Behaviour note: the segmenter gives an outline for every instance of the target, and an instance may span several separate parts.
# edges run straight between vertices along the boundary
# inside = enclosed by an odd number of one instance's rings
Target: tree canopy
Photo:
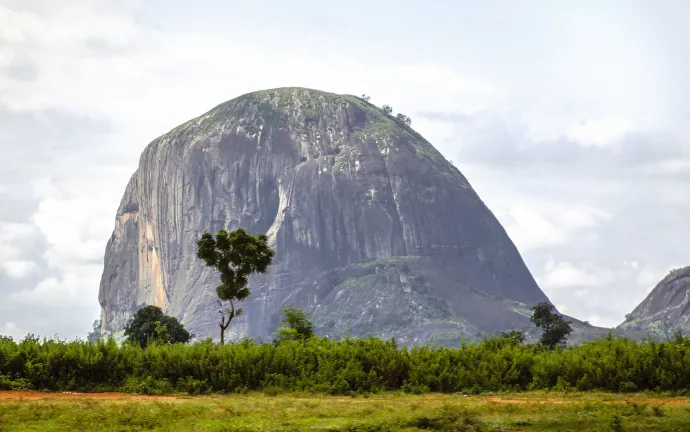
[[[572,331],[569,321],[564,320],[561,315],[557,314],[554,306],[546,302],[540,302],[532,308],[533,312],[531,320],[535,325],[542,328],[543,332],[542,336],[540,340],[543,345],[553,349],[557,345],[565,343],[567,337]]]
[[[396,116],[397,119],[402,122],[409,126],[411,125],[411,119],[407,115],[400,113],[399,112]]]
[[[193,337],[175,317],[164,314],[161,308],[153,305],[148,305],[138,310],[134,316],[129,320],[125,328],[125,335],[128,341],[138,343],[143,349],[155,340],[161,343],[186,343]]]
[[[220,302],[228,302],[229,306],[226,310],[220,309],[221,319],[220,327],[221,343],[224,343],[224,333],[233,318],[242,314],[243,310],[239,308],[235,309],[235,302],[247,299],[250,294],[248,279],[252,273],[265,273],[270,265],[275,252],[268,245],[268,237],[264,234],[254,236],[240,228],[229,233],[225,230],[220,230],[215,237],[209,232],[205,232],[198,241],[197,257],[203,260],[208,267],[212,267],[219,271],[221,284],[216,287],[216,292]]]
[[[305,313],[303,309],[299,309],[289,305],[286,305],[282,311],[282,326],[278,330],[276,335],[278,340],[302,340],[310,338],[314,335],[313,328],[313,324],[310,319],[311,317],[309,314]]]

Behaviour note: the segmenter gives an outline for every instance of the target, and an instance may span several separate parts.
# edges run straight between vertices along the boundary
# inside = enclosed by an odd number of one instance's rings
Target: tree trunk
[[[224,332],[226,327],[225,326],[225,317],[223,314],[222,319],[220,326],[220,343],[221,345],[224,344]]]
[[[225,319],[225,315],[222,315],[222,319],[220,324],[220,328],[221,336],[220,344],[224,344],[224,333],[227,328],[229,325],[235,314],[234,304],[233,303],[231,299],[230,302],[231,309],[226,323]]]

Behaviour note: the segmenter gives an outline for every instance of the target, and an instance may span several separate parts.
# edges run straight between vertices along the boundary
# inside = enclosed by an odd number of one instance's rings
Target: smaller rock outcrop
[[[646,332],[652,337],[669,337],[677,328],[684,332],[690,331],[690,266],[671,271],[667,276],[663,278],[642,302],[631,313],[626,316],[626,320],[617,328],[629,332]]]

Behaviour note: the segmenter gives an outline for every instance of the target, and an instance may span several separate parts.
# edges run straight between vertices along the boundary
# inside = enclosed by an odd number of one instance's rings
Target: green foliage
[[[198,241],[197,257],[203,260],[207,266],[214,268],[220,272],[221,284],[215,289],[220,302],[227,301],[230,306],[225,311],[221,310],[221,321],[220,325],[221,343],[224,343],[224,333],[234,317],[241,315],[242,309],[235,309],[234,302],[247,299],[250,294],[250,290],[248,286],[248,277],[253,273],[265,273],[272,261],[274,250],[268,247],[268,238],[264,233],[257,236],[249,234],[243,229],[240,228],[229,233],[225,230],[220,230],[215,237],[206,231]]]
[[[13,379],[8,377],[4,375],[0,375],[0,390],[32,390],[33,388],[30,382],[24,378],[19,378]]]
[[[617,415],[614,415],[611,421],[611,430],[614,432],[623,432],[625,431],[622,420],[620,416],[616,414]]]
[[[30,336],[19,342],[9,339],[0,339],[0,387],[13,389],[28,388],[40,390],[82,391],[111,390],[155,394],[182,392],[195,394],[218,393],[245,393],[249,391],[304,391],[342,395],[365,394],[399,390],[416,394],[431,392],[475,394],[485,392],[538,390],[631,392],[650,391],[672,391],[685,394],[690,388],[690,339],[685,337],[680,341],[656,342],[649,340],[640,343],[620,338],[607,338],[562,349],[551,350],[538,344],[521,343],[509,333],[456,349],[437,347],[398,347],[395,341],[386,342],[375,338],[334,340],[316,337],[260,344],[249,340],[223,345],[212,343],[209,339],[189,344],[151,344],[143,348],[138,344],[117,344],[112,338],[96,342],[41,340]]]
[[[382,106],[382,110],[388,115],[390,115],[391,114],[393,110],[391,106],[386,104]]]
[[[523,333],[521,331],[517,330],[511,330],[513,331],[505,332],[501,332],[499,335],[500,338],[502,338],[506,339],[515,344],[520,344],[524,342],[525,341],[525,337]]]
[[[167,326],[160,321],[155,321],[155,327],[153,335],[152,335],[156,342],[161,343],[168,343],[169,339],[169,334]]]
[[[570,322],[563,319],[559,314],[555,313],[554,306],[546,302],[540,302],[531,309],[534,311],[531,320],[535,325],[542,328],[543,332],[541,339],[543,345],[553,349],[557,345],[564,346],[568,335],[572,332]]]
[[[262,234],[256,237],[242,229],[238,229],[229,233],[224,230],[220,230],[214,239],[212,234],[207,232],[202,235],[198,242],[197,257],[203,260],[207,266],[215,268],[221,273],[221,283],[216,290],[220,300],[245,300],[251,292],[247,286],[249,275],[255,272],[260,273],[266,272],[268,267],[271,263],[274,251],[268,247],[268,240],[266,235]]]
[[[396,119],[402,122],[408,126],[412,125],[411,124],[411,118],[401,113],[399,113],[396,115]]]
[[[282,311],[282,326],[277,330],[277,341],[290,340],[302,340],[314,337],[313,324],[310,319],[311,317],[302,310],[286,304]]]
[[[193,337],[176,318],[171,316],[165,315],[159,307],[153,305],[149,305],[140,309],[127,323],[124,333],[128,341],[138,344],[144,349],[150,342],[166,343],[186,343]]]

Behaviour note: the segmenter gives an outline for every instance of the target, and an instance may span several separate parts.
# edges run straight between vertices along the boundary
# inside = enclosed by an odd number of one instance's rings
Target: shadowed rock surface
[[[655,338],[664,338],[672,336],[674,330],[679,329],[686,335],[690,330],[690,266],[672,271],[661,280],[649,294],[626,318],[625,322],[618,326],[618,330],[629,332],[644,332]]]
[[[300,88],[282,88],[247,94],[225,103],[159,137],[146,147],[117,212],[115,228],[107,246],[99,296],[103,333],[121,332],[128,318],[143,304],[155,304],[179,319],[198,337],[218,337],[218,306],[214,295],[219,276],[195,257],[197,240],[205,230],[244,228],[255,234],[266,232],[277,253],[269,274],[250,278],[251,298],[242,305],[247,313],[230,324],[229,339],[248,336],[266,340],[276,328],[279,310],[288,302],[312,311],[317,332],[335,337],[346,335],[394,336],[406,344],[431,340],[448,342],[514,328],[530,329],[528,306],[546,300],[505,231],[459,171],[413,129],[360,98]]]

